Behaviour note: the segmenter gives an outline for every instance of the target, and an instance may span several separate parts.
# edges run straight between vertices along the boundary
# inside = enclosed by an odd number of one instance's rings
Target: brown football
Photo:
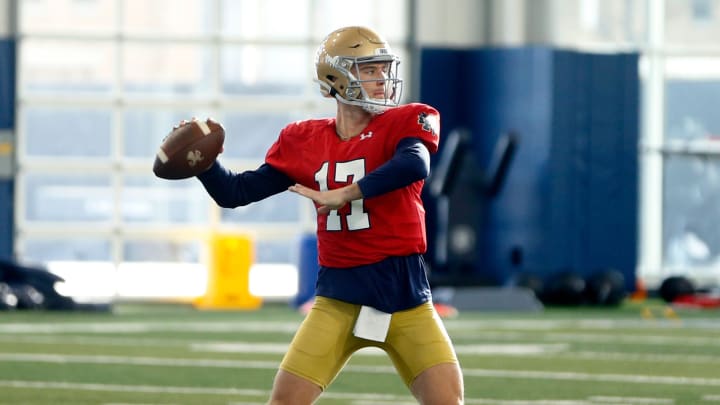
[[[191,121],[174,129],[163,141],[156,155],[153,168],[154,174],[160,178],[173,180],[190,178],[204,172],[213,164],[223,147],[225,132],[221,124],[209,118],[205,121],[197,120]]]

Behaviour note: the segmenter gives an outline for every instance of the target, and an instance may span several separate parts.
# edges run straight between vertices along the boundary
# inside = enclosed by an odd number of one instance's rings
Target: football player
[[[433,107],[418,103],[399,105],[403,82],[398,76],[399,59],[380,35],[366,27],[345,27],[332,32],[323,41],[316,54],[316,71],[321,93],[337,101],[337,114],[334,118],[304,120],[287,125],[267,153],[264,164],[255,170],[235,174],[216,163],[198,177],[209,194],[220,206],[230,208],[249,204],[287,190],[311,199],[317,208],[317,236],[320,268],[317,281],[315,302],[297,332],[275,378],[270,400],[271,404],[312,404],[331,383],[355,351],[368,346],[378,347],[387,353],[405,384],[420,403],[449,405],[463,403],[463,380],[458,360],[451,341],[433,305],[422,254],[426,251],[425,214],[420,194],[430,166],[430,153],[437,152],[439,137],[439,114]]]

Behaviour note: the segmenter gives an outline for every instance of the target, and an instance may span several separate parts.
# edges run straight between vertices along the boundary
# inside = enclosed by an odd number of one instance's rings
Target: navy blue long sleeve
[[[296,181],[268,164],[261,165],[258,169],[235,173],[223,167],[217,160],[207,171],[197,176],[208,193],[221,208],[233,208],[259,201],[284,191]],[[365,198],[369,198],[383,194],[408,185],[416,181],[426,178],[429,174],[430,160],[429,152],[422,142],[416,138],[404,138],[399,144],[393,157],[387,162],[357,182]]]
[[[235,173],[223,167],[217,160],[207,171],[197,176],[209,194],[221,208],[233,208],[253,203],[287,190],[296,181],[266,163],[255,170],[250,170],[240,173]]]
[[[391,159],[361,179],[357,182],[359,186],[364,198],[371,198],[406,186],[420,180],[424,179],[429,175],[430,169],[430,154],[427,148],[419,138],[404,138],[399,142],[394,155]]]

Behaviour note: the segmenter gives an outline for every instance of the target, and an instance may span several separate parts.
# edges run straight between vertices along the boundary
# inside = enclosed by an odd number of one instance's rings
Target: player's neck
[[[338,103],[338,107],[336,121],[336,134],[343,140],[348,140],[361,134],[373,118],[373,115],[360,107],[354,106],[350,106]]]

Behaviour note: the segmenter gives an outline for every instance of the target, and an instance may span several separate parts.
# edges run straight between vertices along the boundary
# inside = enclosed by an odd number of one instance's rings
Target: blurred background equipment
[[[582,275],[576,271],[568,270],[563,270],[552,273],[545,277],[545,286],[538,297],[545,303],[551,305],[562,305],[566,306],[579,305],[583,304],[585,295],[586,286],[586,282]]]
[[[684,276],[675,275],[666,278],[662,283],[659,290],[659,296],[666,302],[674,306],[699,309],[706,308],[720,308],[720,290],[717,286],[710,288],[697,288],[692,280]]]
[[[617,270],[611,268],[597,271],[589,276],[587,281],[585,290],[586,302],[592,305],[616,306],[621,304],[628,295],[631,290],[627,287],[623,273]]]
[[[666,302],[671,303],[678,298],[684,296],[696,294],[696,288],[688,278],[681,276],[671,276],[662,281],[659,291],[659,296]]]
[[[55,274],[40,266],[28,266],[5,260],[0,260],[0,310],[61,310],[65,311],[82,310],[106,311],[111,309],[111,301],[106,301],[89,303],[76,301],[72,296],[68,296],[63,289],[64,280]]]
[[[215,234],[211,239],[212,256],[208,273],[208,280],[205,294],[194,301],[195,307],[203,309],[233,309],[250,310],[260,308],[263,302],[262,298],[252,294],[250,288],[250,270],[254,260],[254,241],[250,235],[238,234]]]

